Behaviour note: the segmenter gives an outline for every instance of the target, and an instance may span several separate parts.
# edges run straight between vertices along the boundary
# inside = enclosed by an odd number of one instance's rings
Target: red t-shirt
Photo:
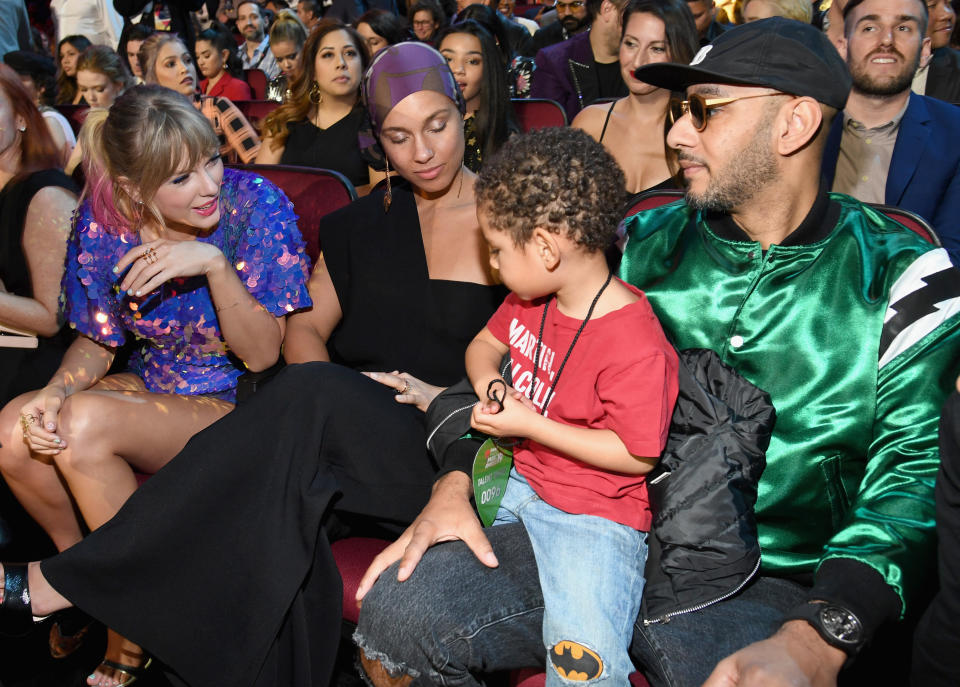
[[[588,322],[573,349],[555,392],[551,391],[546,418],[573,426],[613,430],[634,456],[660,456],[665,445],[678,390],[677,357],[642,291],[626,284],[640,298],[636,302]],[[551,505],[565,512],[600,516],[642,531],[650,530],[651,518],[644,476],[610,472],[585,463],[528,439],[514,449],[515,466],[539,496]],[[511,293],[486,325],[493,336],[510,347],[514,388],[529,396],[536,344],[545,300],[523,301]],[[540,365],[532,397],[539,410],[582,320],[565,317],[551,301],[544,329]]]

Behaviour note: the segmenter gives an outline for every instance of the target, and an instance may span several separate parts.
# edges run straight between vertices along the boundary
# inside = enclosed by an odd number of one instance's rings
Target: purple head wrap
[[[367,152],[368,160],[382,157],[378,139],[384,121],[391,110],[403,99],[413,93],[425,90],[436,91],[450,98],[457,106],[461,114],[465,114],[465,101],[445,58],[435,49],[423,43],[415,42],[404,42],[387,47],[376,55],[363,78],[361,86],[362,101],[367,110],[370,128],[362,127],[358,137],[361,150]]]

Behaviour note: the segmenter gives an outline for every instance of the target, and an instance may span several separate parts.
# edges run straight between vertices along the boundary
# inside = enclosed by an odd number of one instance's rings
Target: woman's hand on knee
[[[42,389],[20,408],[20,419],[24,440],[32,452],[44,455],[55,455],[66,447],[66,443],[57,433],[59,426],[59,414],[65,399],[65,393],[62,388],[54,386],[47,386]]]

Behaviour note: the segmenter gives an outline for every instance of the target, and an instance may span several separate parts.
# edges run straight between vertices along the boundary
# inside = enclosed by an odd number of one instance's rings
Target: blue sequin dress
[[[139,344],[130,359],[130,370],[140,376],[150,392],[216,396],[232,402],[238,377],[245,371],[243,363],[231,352],[224,341],[205,277],[175,278],[143,297],[130,297],[118,288],[123,275],[113,275],[112,268],[130,249],[142,243],[138,234],[126,228],[108,229],[95,220],[88,201],[79,208],[76,223],[69,242],[61,298],[67,322],[80,333],[100,343],[117,348],[125,342],[127,331],[133,334]],[[278,188],[259,175],[226,169],[220,192],[221,220],[214,231],[196,240],[217,246],[236,269],[239,278],[262,306],[276,317],[311,306],[306,284],[310,268],[291,202]]]

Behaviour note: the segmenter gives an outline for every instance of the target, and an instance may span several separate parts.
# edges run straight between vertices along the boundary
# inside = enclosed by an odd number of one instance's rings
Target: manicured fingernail
[[[55,440],[54,440],[57,445],[62,444],[62,440],[58,437],[59,438],[55,438]]]
[[[118,266],[114,266],[111,271],[115,274],[119,273],[119,271],[120,271]]]
[[[134,295],[133,291],[132,289],[128,289],[127,292],[128,295]]]
[[[134,295],[138,297],[141,295],[141,291],[139,290],[137,290]]]

